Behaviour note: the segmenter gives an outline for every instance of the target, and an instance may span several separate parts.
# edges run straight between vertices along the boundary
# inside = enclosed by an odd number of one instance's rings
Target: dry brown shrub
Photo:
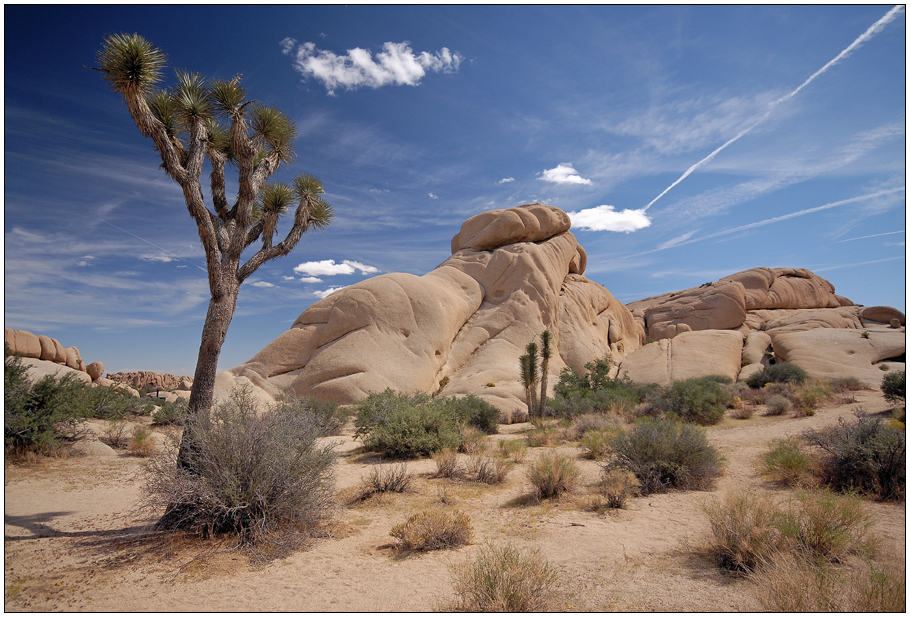
[[[104,431],[100,441],[115,449],[122,449],[126,448],[129,442],[127,435],[128,426],[125,420],[121,419],[117,419],[109,422],[108,426]]]
[[[510,459],[517,464],[521,464],[526,456],[528,445],[526,439],[511,439],[509,440],[503,440],[499,442],[499,449],[502,456]]]
[[[462,438],[462,443],[460,450],[465,453],[471,455],[485,452],[487,449],[486,433],[471,426],[465,426],[460,429]]]
[[[456,598],[454,610],[470,612],[537,612],[549,610],[552,596],[558,580],[558,572],[535,549],[519,548],[511,544],[500,547],[488,544],[481,548],[474,560],[469,560],[451,567]]]
[[[151,455],[156,450],[156,443],[149,429],[141,426],[134,428],[128,447],[129,453],[134,456],[147,457]]]
[[[371,471],[368,477],[363,480],[362,498],[365,498],[377,493],[386,493],[390,492],[403,493],[409,491],[411,487],[412,475],[408,472],[408,467],[406,463],[399,463],[392,465],[387,465],[381,464],[374,467]]]
[[[906,579],[903,559],[890,559],[882,563],[862,561],[849,567],[836,567],[801,556],[778,553],[751,576],[754,594],[765,611],[785,613],[821,613],[844,612],[848,613],[887,612],[905,613],[906,608]]]
[[[491,456],[484,454],[476,454],[471,456],[470,461],[470,471],[475,477],[477,481],[492,485],[502,483],[507,475],[512,466],[512,462],[504,457],[498,456]]]
[[[596,496],[599,498],[593,509],[599,510],[604,505],[609,508],[624,508],[628,498],[636,494],[640,487],[640,483],[636,476],[630,471],[607,467],[603,467],[600,480],[596,485]]]
[[[473,528],[470,519],[467,514],[459,510],[432,509],[420,511],[410,516],[406,522],[398,524],[390,530],[390,535],[398,539],[398,550],[405,551],[427,551],[453,548],[470,543],[473,536]]]
[[[457,453],[450,448],[446,447],[437,453],[434,453],[432,457],[437,467],[435,477],[453,478],[457,477],[461,474],[461,470],[458,464]]]
[[[768,560],[779,545],[782,535],[778,525],[783,515],[771,498],[765,495],[739,492],[726,494],[722,501],[712,501],[704,508],[713,534],[706,548],[707,555],[720,567],[729,570],[747,573],[753,571],[764,561]]]
[[[580,472],[574,461],[565,455],[555,452],[545,452],[527,469],[527,476],[533,486],[535,494],[538,499],[556,497],[575,489],[578,483]]]

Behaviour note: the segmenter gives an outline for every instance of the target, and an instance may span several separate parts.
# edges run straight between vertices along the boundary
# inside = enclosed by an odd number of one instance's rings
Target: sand
[[[561,611],[761,611],[749,581],[723,573],[698,554],[709,528],[702,510],[705,503],[732,490],[770,491],[781,495],[791,492],[775,488],[757,473],[758,461],[774,439],[831,424],[860,404],[872,414],[889,408],[879,392],[856,392],[857,402],[828,407],[808,418],[754,416],[748,420],[727,419],[708,430],[709,439],[727,459],[726,472],[711,492],[679,491],[630,499],[625,509],[592,512],[583,493],[535,504],[524,498],[531,491],[522,469],[547,448],[529,448],[526,458],[499,487],[430,477],[436,466],[430,459],[409,462],[409,469],[417,475],[412,493],[386,495],[338,508],[331,533],[288,557],[257,565],[225,542],[149,534],[154,515],[135,508],[140,495],[142,458],[119,454],[44,459],[5,464],[5,608],[9,611],[433,611],[451,607],[452,589],[449,566],[472,556],[484,542],[510,542],[537,548],[562,573],[552,608]],[[420,507],[439,505],[441,499],[470,514],[476,534],[473,543],[460,549],[402,556],[390,549],[390,529]],[[348,497],[378,461],[361,453],[351,435],[329,438],[338,443],[337,490]],[[905,504],[864,503],[886,548],[905,554]],[[580,457],[581,449],[565,445],[558,449],[576,456],[587,484],[598,478],[599,464]],[[530,425],[510,425],[490,440],[515,438]]]

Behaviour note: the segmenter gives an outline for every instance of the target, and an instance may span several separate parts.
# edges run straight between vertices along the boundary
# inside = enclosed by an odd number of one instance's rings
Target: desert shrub
[[[534,418],[532,422],[535,428],[528,433],[528,445],[532,447],[554,447],[571,438],[570,432],[556,420],[544,418]]]
[[[185,530],[207,536],[217,533],[236,534],[240,543],[249,546],[269,547],[278,552],[292,548],[329,514],[333,495],[333,445],[319,445],[322,428],[314,417],[306,413],[290,413],[280,408],[259,413],[249,392],[235,388],[230,398],[217,404],[210,414],[202,414],[189,423],[184,434],[195,447],[187,449],[187,466],[177,466],[174,450],[152,458],[145,468],[144,505],[154,510],[166,507],[167,511],[158,524],[159,528]]]
[[[126,448],[128,444],[127,431],[128,426],[125,420],[120,419],[109,422],[100,439],[102,442],[115,449],[122,449]]]
[[[742,397],[743,401],[751,403],[754,405],[764,405],[767,401],[767,400],[771,395],[766,388],[754,389],[750,388]]]
[[[853,493],[841,496],[825,491],[797,495],[796,501],[785,514],[779,524],[783,536],[795,543],[795,549],[808,556],[827,561],[839,562],[849,554],[869,553],[876,541],[867,533],[871,522],[869,517],[864,511],[861,498]]]
[[[774,395],[767,399],[766,404],[766,411],[765,415],[772,416],[779,416],[789,412],[792,408],[792,402],[787,398],[780,395]]]
[[[743,419],[741,420],[750,419],[754,415],[755,409],[753,405],[749,404],[743,404],[742,407],[735,407],[731,410],[729,414],[732,418],[737,419]]]
[[[786,439],[775,440],[773,446],[763,457],[762,473],[770,478],[776,484],[787,487],[801,486],[809,483],[806,478],[811,478],[811,458],[805,451],[801,441],[798,437],[791,437]]]
[[[527,476],[533,487],[537,499],[558,497],[563,493],[572,491],[577,485],[580,473],[576,463],[568,457],[557,452],[545,452],[527,468]]]
[[[413,478],[408,469],[407,464],[403,463],[388,465],[381,464],[372,468],[370,473],[363,481],[364,486],[362,496],[363,497],[378,493],[387,493],[391,492],[400,493],[409,492]]]
[[[716,500],[705,505],[705,513],[709,522],[712,536],[707,547],[707,554],[720,568],[746,573],[752,572],[762,563],[768,560],[779,546],[782,535],[780,528],[783,513],[769,497],[743,491],[726,494],[722,500]]]
[[[820,381],[814,381],[800,387],[795,391],[793,401],[796,408],[794,413],[797,417],[814,415],[815,411],[822,405],[832,397],[832,391],[828,383]]]
[[[771,383],[791,383],[800,384],[804,382],[808,379],[807,373],[797,365],[789,362],[784,362],[775,364],[765,367],[762,372],[754,374],[747,378],[746,383],[752,388],[761,388],[764,384]]]
[[[470,454],[475,454],[485,452],[488,446],[486,438],[486,433],[472,426],[464,426],[460,428],[461,442],[460,450],[465,453]]]
[[[153,411],[151,416],[153,425],[173,425],[182,426],[185,424],[188,411],[188,400],[181,397],[174,402],[162,401],[157,410]]]
[[[904,405],[905,397],[905,371],[896,371],[888,373],[882,378],[881,389],[884,396],[887,401],[893,404],[897,404]]]
[[[156,448],[156,444],[150,430],[146,427],[139,426],[133,429],[128,445],[128,450],[131,455],[135,456],[146,457],[151,455]]]
[[[475,454],[470,457],[470,471],[478,482],[494,485],[502,483],[511,468],[512,464],[508,459],[498,456],[491,456],[484,454]]]
[[[835,392],[840,393],[857,391],[869,389],[867,385],[854,377],[845,377],[841,378],[836,378],[829,381],[830,388]]]
[[[571,426],[576,439],[581,439],[588,431],[595,430],[600,430],[618,427],[622,422],[622,416],[611,412],[606,414],[598,413],[585,414],[574,417]]]
[[[722,459],[717,450],[708,443],[704,430],[690,424],[682,424],[665,418],[641,421],[632,431],[620,433],[613,441],[614,460],[612,465],[633,472],[640,480],[643,494],[664,491],[671,487],[686,489],[702,490],[710,488],[722,470]]]
[[[320,429],[324,436],[341,435],[341,429],[352,413],[345,408],[340,408],[337,403],[320,401],[314,398],[302,398],[288,392],[279,397],[274,405],[275,410],[281,413],[292,413],[305,414],[313,420]]]
[[[723,384],[730,380],[719,375],[672,382],[670,386],[649,396],[645,404],[649,415],[671,414],[687,422],[695,422],[702,425],[715,425],[722,419],[731,396]]]
[[[856,613],[905,612],[906,585],[904,564],[896,560],[881,564],[865,561],[852,568],[834,568],[825,563],[798,555],[780,554],[750,576],[755,596],[765,611],[784,613]]]
[[[460,469],[458,465],[457,453],[450,448],[443,448],[438,452],[433,454],[432,457],[437,466],[436,477],[454,478],[460,475]]]
[[[455,416],[445,404],[424,395],[408,395],[396,393],[389,389],[382,393],[372,394],[362,401],[358,407],[356,436],[362,439],[364,446],[369,450],[376,451],[395,458],[412,458],[437,452],[444,447],[457,448],[461,445],[462,439]]]
[[[600,479],[595,487],[598,495],[606,500],[607,508],[623,508],[628,498],[638,492],[640,483],[635,475],[630,471],[604,466],[602,470]]]
[[[474,395],[468,395],[461,397],[449,397],[438,399],[454,416],[461,424],[473,427],[487,434],[495,434],[498,430],[499,411],[489,403]]]
[[[410,516],[405,522],[394,526],[390,532],[391,536],[399,540],[398,549],[405,551],[428,551],[452,548],[468,544],[473,536],[473,528],[469,516],[458,510],[448,511],[440,509],[421,510]]]
[[[5,359],[4,382],[4,427],[6,451],[34,451],[46,454],[58,449],[63,442],[80,436],[87,411],[80,401],[88,387],[69,374],[59,378],[47,376],[32,384],[29,379],[26,366],[18,356],[7,355]]]
[[[620,405],[631,412],[642,399],[640,387],[635,386],[627,376],[611,378],[610,373],[612,365],[609,355],[602,358],[585,364],[586,373],[580,373],[571,367],[565,367],[560,375],[560,379],[554,388],[555,398],[547,401],[547,413],[553,416],[567,418],[593,413],[603,413],[613,406]]]
[[[451,567],[456,598],[455,610],[475,612],[539,612],[549,609],[549,601],[558,580],[558,572],[535,549],[519,548],[511,544],[499,547],[489,544],[480,548],[474,560],[469,560]]]
[[[523,439],[513,439],[509,440],[503,440],[499,442],[499,449],[502,456],[509,459],[518,464],[522,463],[526,455],[528,446],[527,441]]]
[[[580,445],[585,455],[589,458],[597,460],[602,460],[608,456],[612,450],[612,443],[616,436],[620,433],[620,429],[616,428],[607,428],[603,429],[593,429],[586,432],[580,441]]]
[[[150,401],[132,396],[119,388],[102,386],[89,386],[87,384],[78,402],[85,417],[97,418],[110,420],[126,417],[131,415],[138,416],[151,414],[154,406]]]
[[[906,448],[904,431],[894,428],[876,418],[868,416],[858,407],[855,421],[849,423],[840,418],[836,425],[816,430],[807,431],[804,435],[809,443],[818,447],[823,451],[819,472],[821,479],[835,490],[841,491],[858,490],[882,500],[902,500],[905,493],[905,460]]]

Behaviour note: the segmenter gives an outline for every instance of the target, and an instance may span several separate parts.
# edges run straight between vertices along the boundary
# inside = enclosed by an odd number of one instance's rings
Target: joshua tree
[[[538,414],[541,418],[545,415],[548,384],[548,367],[550,358],[552,355],[551,342],[552,344],[552,334],[549,330],[545,330],[541,335],[541,340],[540,355],[541,359],[540,370],[540,381],[541,385],[540,389],[539,408]]]
[[[536,391],[536,386],[538,382],[537,364],[538,352],[538,348],[536,343],[532,341],[526,346],[526,354],[520,357],[520,363],[521,377],[525,390],[526,400],[528,407],[529,416],[534,416],[538,410]]]
[[[280,110],[248,99],[238,76],[230,80],[208,80],[195,72],[176,71],[176,84],[170,89],[156,90],[166,64],[166,54],[138,34],[107,35],[97,56],[98,68],[111,88],[121,95],[141,134],[152,139],[166,173],[181,187],[190,216],[196,224],[206,257],[210,296],[188,409],[188,423],[211,408],[218,358],[234,312],[240,285],[266,261],[289,254],[306,231],[327,227],[333,216],[331,206],[320,196],[325,192],[319,180],[307,174],[296,175],[290,186],[282,182],[266,183],[279,166],[293,161],[292,145],[297,133],[296,125]],[[273,245],[278,220],[296,202],[292,227],[283,241]],[[228,165],[237,171],[239,191],[232,204],[226,195],[225,172]],[[211,167],[209,178],[212,211],[205,203],[200,179],[206,159]],[[188,451],[194,447],[184,439],[180,449],[179,464],[188,466]],[[261,242],[260,249],[242,264],[241,253],[256,242]]]

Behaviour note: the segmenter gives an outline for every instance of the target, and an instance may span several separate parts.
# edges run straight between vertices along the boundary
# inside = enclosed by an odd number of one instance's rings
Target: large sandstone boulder
[[[556,208],[537,203],[504,210],[485,212],[467,220],[452,241],[453,256],[427,275],[389,274],[372,278],[338,291],[316,303],[299,316],[294,325],[245,364],[217,376],[216,395],[226,396],[234,385],[251,384],[263,401],[285,391],[345,403],[355,402],[371,392],[386,390],[437,392],[446,395],[477,394],[506,412],[525,407],[517,360],[527,344],[547,328],[553,333],[556,352],[550,362],[550,383],[554,385],[562,368],[568,365],[582,370],[585,364],[610,352],[615,362],[641,345],[645,335],[629,311],[601,286],[582,277],[587,257],[569,228],[568,215]]]
[[[858,330],[834,329],[814,329],[801,332],[771,333],[775,355],[782,360],[797,364],[813,377],[828,379],[843,377],[854,377],[874,388],[879,388],[884,372],[877,366],[885,360],[891,370],[904,370],[905,340],[904,333],[882,328],[867,331],[867,338]]]
[[[86,366],[86,373],[90,376],[92,380],[96,380],[104,375],[104,367],[103,362],[97,361],[91,363]]]
[[[862,309],[861,316],[862,320],[867,321],[886,323],[890,324],[892,320],[897,319],[900,325],[905,325],[905,315],[900,311],[894,308],[885,306],[876,306],[872,307],[866,307]]]
[[[25,358],[31,358],[40,359],[41,355],[41,345],[38,337],[29,331],[19,330],[5,329],[5,343],[9,346],[11,353],[20,355]]]
[[[622,374],[627,374],[634,382],[643,384],[652,383],[667,385],[675,381],[711,375],[720,375],[736,381],[742,365],[743,337],[738,331],[710,330],[685,332],[672,339],[662,339],[644,346],[627,356],[621,363],[618,371]]]
[[[73,375],[74,378],[87,384],[91,384],[92,380],[87,373],[68,367],[68,366],[33,358],[23,358],[22,360],[28,371],[29,381],[36,382],[46,376],[51,375],[59,379],[66,375]]]

